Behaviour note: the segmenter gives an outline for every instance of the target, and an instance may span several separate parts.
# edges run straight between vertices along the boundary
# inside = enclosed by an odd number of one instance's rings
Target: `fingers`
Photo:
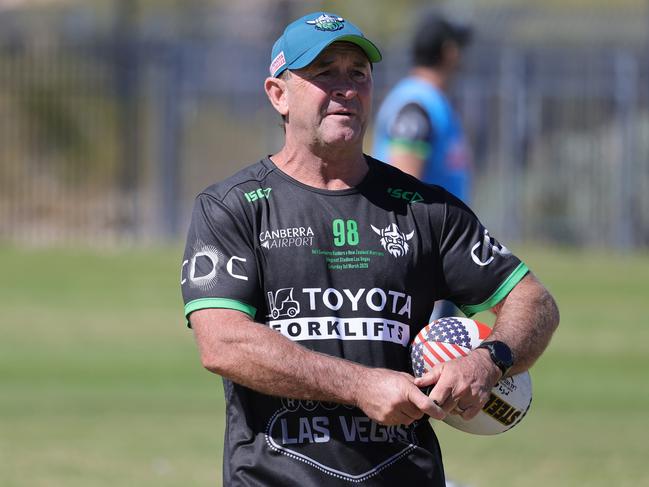
[[[479,413],[488,399],[493,383],[493,375],[490,368],[483,365],[480,361],[480,357],[471,355],[435,367],[432,372],[440,368],[435,385],[430,393],[430,397],[439,404],[444,413],[458,415],[465,420],[471,420]],[[433,377],[426,377],[426,382]]]
[[[491,389],[487,385],[474,396],[472,396],[472,400],[466,404],[467,405],[461,413],[461,417],[465,420],[470,420],[474,418],[482,409],[485,404],[489,398]],[[463,404],[467,401],[462,400],[458,402]]]
[[[448,414],[454,415],[458,415],[460,416],[466,412],[466,409],[462,408],[458,405],[456,405],[454,409],[450,411],[450,413]]]
[[[398,372],[382,369],[370,369],[366,372],[369,377],[361,384],[368,384],[372,387],[359,387],[357,391],[357,405],[363,410],[366,415],[378,423],[386,425],[411,424],[415,421],[420,419],[426,414],[432,414],[434,418],[440,416],[441,410],[434,405],[428,396],[420,391],[414,384],[414,377],[404,372]]]
[[[410,421],[410,423],[423,417],[425,413],[418,407],[409,401],[402,406],[401,411]]]
[[[453,397],[453,388],[451,383],[449,382],[450,376],[447,375],[435,384],[429,396],[440,408],[444,411],[445,415],[450,413],[457,405],[459,398]]]
[[[429,416],[434,419],[441,420],[446,416],[446,413],[433,399],[422,392],[417,388],[413,388],[408,395],[408,399],[420,412]]]
[[[417,387],[422,388],[433,385],[438,382],[444,368],[444,364],[434,367],[428,372],[419,378],[415,378],[414,382]]]
[[[414,384],[418,387],[423,389],[428,387],[427,391],[429,398],[428,404],[419,403],[418,407],[420,407],[430,416],[435,419],[441,420],[455,407],[456,403],[452,398],[450,393],[450,389],[439,383],[444,371],[445,363],[434,367],[428,372],[421,377],[415,379]]]
[[[404,401],[399,407],[398,409],[392,411],[384,417],[377,419],[378,424],[391,425],[409,425],[423,417],[425,413],[422,411],[412,403],[408,401]]]
[[[466,421],[473,419],[481,410],[482,406],[479,402],[479,404],[474,404],[470,406],[465,409],[459,408],[461,410],[459,415],[463,418],[461,419],[468,420]],[[458,409],[457,406],[456,409]]]
[[[422,413],[427,415],[436,420],[442,420],[449,414],[457,415],[468,421],[477,415],[488,398],[488,394],[491,389],[491,380],[485,372],[483,367],[468,358],[464,358],[441,364],[436,366],[423,376],[419,378],[410,377],[411,383],[415,385],[407,394],[408,401],[413,407],[402,405],[401,410],[403,415],[413,421],[422,417]],[[420,390],[432,387],[428,395]]]
[[[368,416],[381,424],[390,425],[402,424],[409,425],[427,415],[436,420],[442,420],[449,414],[455,414],[469,420],[478,413],[487,396],[482,397],[482,382],[472,373],[470,364],[460,367],[459,359],[454,363],[441,364],[422,377],[417,379],[406,373],[395,373],[387,370],[375,369],[373,373],[380,376],[369,381],[373,386],[359,401],[359,405]],[[434,385],[429,395],[423,392],[420,388]]]

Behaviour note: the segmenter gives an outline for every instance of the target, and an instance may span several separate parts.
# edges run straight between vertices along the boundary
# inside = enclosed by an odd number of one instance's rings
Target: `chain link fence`
[[[286,21],[320,7],[322,2],[211,2],[194,0],[172,8],[119,0],[102,9],[70,3],[63,9],[0,8],[0,240],[27,244],[110,245],[132,242],[149,244],[182,238],[193,197],[200,189],[279,148],[283,131],[262,90],[271,45]],[[500,4],[488,8],[475,1],[467,14],[477,28],[477,41],[467,53],[464,70],[452,93],[468,132],[476,170],[474,208],[494,233],[507,240],[632,248],[649,246],[649,68],[647,4],[623,1],[614,11],[616,22],[610,22],[611,10],[567,11],[560,4],[538,7]],[[369,23],[354,8],[323,1],[325,7],[350,17],[381,45],[386,59],[375,68],[376,107],[391,85],[408,70],[408,25],[416,15],[418,2],[408,2],[412,9],[399,9],[374,1]]]

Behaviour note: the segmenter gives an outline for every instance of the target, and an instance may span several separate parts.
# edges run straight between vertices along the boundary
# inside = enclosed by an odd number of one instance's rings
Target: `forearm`
[[[497,318],[489,340],[500,340],[508,344],[512,350],[514,357],[514,366],[508,374],[515,374],[529,369],[540,356],[548,345],[552,335],[559,323],[559,311],[553,298],[541,283],[530,273],[521,281],[499,305],[494,308]]]
[[[203,365],[209,370],[235,382],[266,394],[299,399],[309,399],[351,404],[356,404],[355,392],[368,369],[356,363],[311,351],[291,341],[275,331],[246,319],[241,319],[240,313],[223,310],[203,310],[192,315],[192,326],[197,337]],[[219,313],[219,324],[214,324],[213,313]]]

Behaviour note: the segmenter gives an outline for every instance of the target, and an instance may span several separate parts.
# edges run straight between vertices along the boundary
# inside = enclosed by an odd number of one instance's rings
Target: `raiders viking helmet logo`
[[[371,226],[374,232],[381,237],[380,242],[384,249],[389,253],[396,258],[406,255],[409,249],[408,241],[414,236],[414,230],[407,234],[401,232],[397,225],[393,223],[383,229],[379,229],[372,225]]]

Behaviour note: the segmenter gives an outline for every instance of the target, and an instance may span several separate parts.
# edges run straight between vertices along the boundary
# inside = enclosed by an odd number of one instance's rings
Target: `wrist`
[[[493,385],[495,385],[503,376],[501,369],[490,359],[489,351],[484,348],[475,348],[471,354],[477,356],[482,368],[489,371],[489,376]]]
[[[349,388],[346,395],[348,399],[346,402],[356,407],[362,408],[363,399],[366,387],[371,380],[368,376],[371,369],[366,368],[355,363],[350,375]]]
[[[486,351],[491,362],[498,368],[501,373],[501,377],[504,377],[511,369],[514,364],[513,354],[509,346],[504,342],[496,340],[492,340],[490,341],[484,341],[477,346],[475,350],[484,350]]]

